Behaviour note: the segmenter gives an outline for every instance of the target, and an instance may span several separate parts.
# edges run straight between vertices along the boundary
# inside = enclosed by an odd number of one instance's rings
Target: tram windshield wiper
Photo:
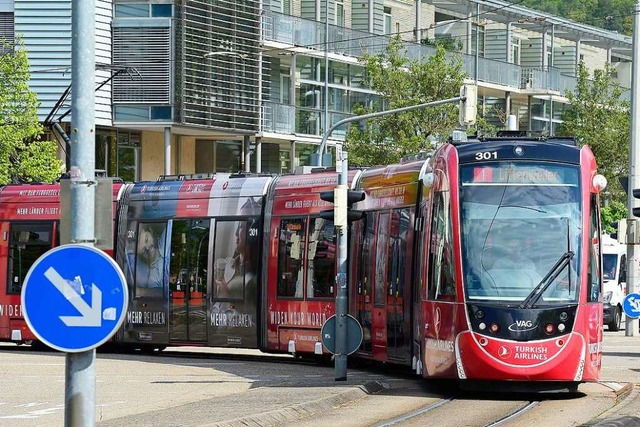
[[[566,251],[559,259],[539,283],[529,294],[522,302],[519,306],[519,308],[532,308],[555,279],[564,269],[569,263],[575,254],[573,251]]]
[[[547,213],[547,211],[530,206],[510,205],[500,205],[500,208],[516,208],[532,210],[541,213]]]

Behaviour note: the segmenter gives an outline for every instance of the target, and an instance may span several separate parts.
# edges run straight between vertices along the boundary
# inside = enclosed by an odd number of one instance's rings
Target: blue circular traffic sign
[[[90,246],[74,244],[60,246],[50,250],[37,259],[28,271],[23,284],[21,296],[24,317],[29,327],[37,338],[52,348],[66,352],[81,352],[95,348],[107,341],[122,324],[128,306],[128,290],[123,272],[113,259],[103,251]]]
[[[623,303],[623,309],[628,318],[636,318],[640,317],[640,294],[636,293],[630,293],[624,298]]]
[[[362,327],[356,318],[349,314],[346,314],[346,344],[347,348],[345,350],[346,355],[349,355],[353,353],[359,348],[363,338],[363,332]],[[321,329],[321,341],[329,353],[336,354],[336,315],[332,315],[326,320]]]

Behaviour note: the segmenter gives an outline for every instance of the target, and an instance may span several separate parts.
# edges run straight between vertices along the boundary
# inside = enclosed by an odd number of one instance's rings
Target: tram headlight
[[[554,332],[555,334],[556,326],[550,323],[545,325],[544,330],[548,335],[552,335]]]
[[[559,332],[563,333],[566,327],[563,323],[560,323],[557,328]]]
[[[592,182],[593,186],[597,192],[600,192],[606,188],[607,184],[607,179],[602,175],[598,174],[593,177],[593,181]]]
[[[603,293],[603,303],[610,303],[610,300],[611,302],[613,292],[612,291],[608,291]]]
[[[565,311],[561,312],[559,316],[559,320],[562,322],[566,322],[568,318],[568,316],[567,312],[563,312]]]
[[[492,322],[489,328],[489,329],[491,333],[498,333],[500,330],[500,326],[499,324],[494,322],[493,324]]]

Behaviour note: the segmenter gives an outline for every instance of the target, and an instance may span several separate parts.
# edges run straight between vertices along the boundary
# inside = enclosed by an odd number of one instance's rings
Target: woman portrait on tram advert
[[[168,266],[164,252],[166,231],[166,223],[140,223],[138,227],[138,231],[136,253],[136,265],[135,263],[137,293],[147,295],[156,294],[161,295],[164,288],[167,275],[167,271]]]
[[[214,246],[214,260],[212,320],[212,326],[224,328],[230,327],[239,328],[250,328],[249,335],[254,336],[256,327],[257,295],[257,274],[259,226],[257,217],[251,217],[238,220],[216,220],[216,234]],[[260,212],[260,204],[251,198],[247,198],[239,211],[240,214],[249,214],[254,215]]]

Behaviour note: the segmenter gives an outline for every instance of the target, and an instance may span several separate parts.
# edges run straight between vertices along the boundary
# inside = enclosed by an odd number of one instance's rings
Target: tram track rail
[[[465,399],[458,399],[454,397],[444,397],[434,402],[432,402],[419,409],[397,416],[374,425],[373,427],[410,426],[425,423],[417,419],[424,416],[430,416],[438,410],[442,410],[450,412],[447,406],[453,406],[457,403],[463,402]],[[505,425],[515,420],[520,416],[540,404],[541,401],[535,400],[531,400],[520,403],[514,408],[505,413],[501,413],[496,419],[488,422],[479,422],[476,427],[496,427]],[[462,425],[471,425],[468,420]]]
[[[494,427],[501,426],[509,422],[514,420],[526,412],[538,405],[541,401],[531,401],[509,414],[500,419],[488,424],[486,424],[482,427]]]

